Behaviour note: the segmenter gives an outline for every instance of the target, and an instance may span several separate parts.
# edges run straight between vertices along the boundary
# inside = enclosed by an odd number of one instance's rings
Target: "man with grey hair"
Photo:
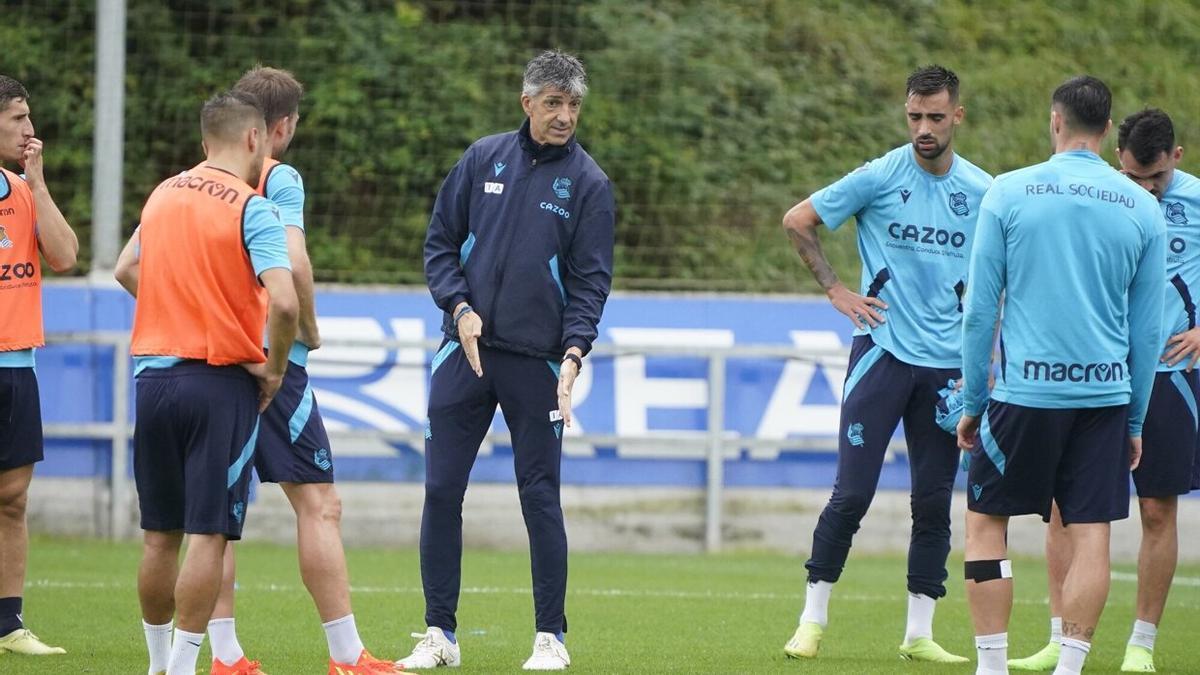
[[[564,643],[567,626],[564,609],[567,573],[567,543],[560,501],[561,440],[564,427],[572,425],[571,390],[593,341],[611,283],[615,209],[610,180],[574,138],[586,84],[585,68],[574,56],[549,50],[528,62],[520,100],[527,119],[517,131],[485,137],[472,145],[448,175],[437,196],[425,243],[425,272],[434,301],[444,311],[442,347],[432,360],[426,440],[426,486],[420,548],[427,628],[411,655],[398,662],[405,670],[460,665],[456,615],[461,581],[462,503],[473,463],[499,404],[511,433],[517,485],[530,544],[536,626],[533,653],[523,666],[528,670],[561,670],[571,664]]]

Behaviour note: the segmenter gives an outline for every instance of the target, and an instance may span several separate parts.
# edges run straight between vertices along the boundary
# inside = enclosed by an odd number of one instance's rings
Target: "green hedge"
[[[199,161],[198,110],[201,101],[257,61],[292,69],[308,86],[299,135],[288,158],[307,177],[310,249],[320,280],[420,284],[422,239],[432,200],[445,173],[469,143],[480,136],[514,128],[522,120],[517,100],[524,61],[552,45],[580,53],[589,67],[592,89],[581,118],[580,139],[614,181],[619,203],[617,278],[618,288],[813,291],[813,285],[779,230],[779,219],[790,205],[866,160],[904,142],[903,79],[918,64],[939,61],[960,73],[968,116],[957,141],[960,152],[994,174],[1040,160],[1048,154],[1048,96],[1065,77],[1086,71],[1106,79],[1116,94],[1115,117],[1152,103],[1173,112],[1183,144],[1196,137],[1200,94],[1195,66],[1200,39],[1200,7],[1186,1],[1108,2],[841,1],[737,0],[408,2],[298,0],[281,9],[245,8],[245,2],[129,2],[124,223],[128,232],[148,191],[162,178]],[[65,1],[8,3],[0,37],[7,46],[4,70],[31,88],[34,120],[47,144],[50,185],[80,234],[88,256],[94,69],[94,2]],[[849,229],[827,237],[827,251],[844,279],[858,275],[854,237]]]

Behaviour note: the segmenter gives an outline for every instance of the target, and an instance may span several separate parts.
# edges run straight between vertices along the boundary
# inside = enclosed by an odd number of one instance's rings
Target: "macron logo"
[[[499,177],[507,165],[501,162],[494,162],[494,176]]]
[[[1059,363],[1025,360],[1023,374],[1025,380],[1082,383],[1101,382],[1119,382],[1125,380],[1125,373],[1124,364],[1117,362],[1106,363],[1102,362],[1085,364],[1077,363]]]
[[[902,198],[902,203],[907,203],[911,195],[911,191],[906,189],[900,189],[899,192]]]
[[[504,183],[492,182],[484,182],[484,192],[487,194],[494,194],[499,195],[503,193],[504,187]]]

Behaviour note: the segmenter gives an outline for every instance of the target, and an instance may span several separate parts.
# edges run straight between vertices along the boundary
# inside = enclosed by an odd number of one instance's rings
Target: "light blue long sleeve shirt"
[[[1091,408],[1129,404],[1129,435],[1140,436],[1162,342],[1161,331],[1166,254],[1166,226],[1154,197],[1087,150],[1056,153],[1049,161],[999,176],[983,199],[971,261],[963,327],[965,414],[979,416],[988,402],[988,370],[1000,295],[1006,293],[1000,338],[1000,375],[990,396],[997,401],[1037,408]]]

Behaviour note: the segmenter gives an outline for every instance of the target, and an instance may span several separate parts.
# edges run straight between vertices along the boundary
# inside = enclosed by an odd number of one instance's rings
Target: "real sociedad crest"
[[[965,192],[956,192],[949,195],[949,207],[956,215],[965,217],[970,213]]]
[[[1188,221],[1186,214],[1184,205],[1180,202],[1164,202],[1164,211],[1166,219],[1172,224],[1177,225],[1187,225]]]
[[[564,177],[557,177],[552,184],[552,188],[556,196],[560,199],[569,199],[571,195],[570,189],[572,185],[571,179]]]

